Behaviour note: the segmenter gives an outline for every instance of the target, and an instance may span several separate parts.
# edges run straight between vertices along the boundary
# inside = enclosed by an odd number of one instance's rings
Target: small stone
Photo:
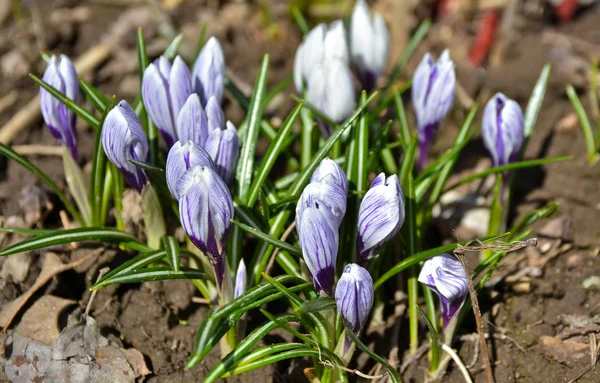
[[[555,131],[559,133],[564,133],[573,131],[577,127],[579,122],[576,113],[573,112],[557,121],[554,127]]]
[[[566,266],[570,269],[576,268],[576,267],[580,266],[583,262],[583,258],[581,254],[574,254],[570,256],[569,256],[566,261]]]
[[[13,49],[1,57],[0,62],[0,67],[3,74],[5,78],[17,79],[26,76],[31,70],[31,64],[23,55],[19,50]]]
[[[461,221],[461,225],[473,232],[479,237],[486,235],[489,224],[490,216],[490,210],[486,208],[476,208],[466,212],[462,220]]]
[[[512,290],[517,293],[526,294],[530,292],[531,290],[531,283],[529,282],[519,282],[521,283],[517,283],[512,286]]]
[[[564,341],[558,337],[548,336],[541,336],[538,346],[539,350],[555,360],[559,362],[568,364],[581,363],[589,360],[589,345],[569,340]]]
[[[586,289],[592,289],[590,288],[600,289],[600,277],[596,276],[593,276],[589,277],[583,281],[582,286]]]
[[[539,230],[539,235],[549,238],[561,238],[563,233],[564,223],[564,218],[554,218]]]

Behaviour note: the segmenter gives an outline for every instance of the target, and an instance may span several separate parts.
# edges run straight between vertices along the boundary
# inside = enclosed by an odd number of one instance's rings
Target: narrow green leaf
[[[103,194],[104,196],[103,188],[107,173],[106,167],[107,159],[106,155],[103,149],[101,137],[102,133],[102,130],[106,117],[115,104],[115,98],[114,96],[107,102],[103,112],[102,119],[99,128],[96,132],[94,150],[92,160],[92,170],[90,176],[90,194],[92,210],[92,224],[98,226],[103,224],[104,218],[102,214]]]
[[[174,272],[179,272],[180,268],[180,253],[179,244],[175,238],[171,236],[163,237],[163,245],[165,249],[168,261],[172,268]]]
[[[235,371],[252,362],[262,359],[271,355],[278,354],[282,352],[287,351],[298,349],[305,349],[308,347],[301,343],[278,343],[276,344],[272,344],[265,346],[259,347],[253,350],[241,358],[237,366],[232,370]],[[234,374],[230,372],[222,375],[223,378],[233,375]]]
[[[93,285],[89,290],[96,290],[111,284],[106,282],[112,278],[130,273],[133,270],[138,270],[144,268],[148,265],[159,261],[165,258],[167,254],[165,250],[159,250],[140,255],[124,263],[118,267],[112,270]]]
[[[400,171],[398,175],[401,185],[406,185],[408,177],[412,173],[416,159],[416,152],[418,141],[417,134],[413,134],[409,145],[403,156]]]
[[[157,249],[160,247],[161,240],[166,234],[166,227],[162,210],[162,206],[155,190],[149,182],[144,187],[141,194],[143,219],[146,230],[147,243],[150,248]]]
[[[181,33],[175,37],[164,52],[163,55],[166,58],[170,61],[174,59],[178,52],[179,48],[180,45],[183,39],[183,34]]]
[[[253,235],[258,238],[262,239],[267,242],[278,248],[298,257],[301,257],[302,255],[301,251],[297,248],[285,242],[279,240],[261,231],[257,228],[251,227],[242,223],[232,219],[231,222],[242,229],[244,231]]]
[[[181,266],[180,272],[175,272],[169,267],[156,267],[132,270],[126,273],[122,273],[106,281],[105,285],[118,284],[136,283],[156,281],[162,280],[181,279],[212,280],[213,278],[207,274],[199,270]]]
[[[328,116],[322,112],[319,108],[305,100],[294,94],[292,94],[291,97],[293,100],[299,103],[302,102],[306,108],[310,110],[314,115],[320,118],[323,122],[332,127],[339,125]]]
[[[58,187],[51,178],[46,175],[43,171],[34,165],[27,159],[8,146],[0,142],[0,154],[14,161],[29,171],[51,189],[62,202],[67,210],[76,221],[82,226],[86,225],[79,212],[66,196]]]
[[[36,235],[45,234],[56,231],[52,229],[28,229],[18,228],[0,227],[0,232],[1,232],[24,235]]]
[[[196,50],[194,55],[194,59],[196,59],[201,51],[201,50],[205,44],[206,40],[207,31],[208,23],[203,21],[202,25],[198,39],[196,46]]]
[[[336,303],[334,297],[320,297],[313,300],[306,301],[299,307],[295,311],[299,313],[309,313],[323,311],[332,309],[336,309]]]
[[[147,132],[149,147],[149,154],[150,162],[156,165],[158,162],[158,155],[159,151],[158,146],[158,130],[149,117],[143,105],[143,99],[142,101],[142,110],[139,118],[143,121],[147,121]],[[143,81],[144,70],[148,67],[149,61],[146,49],[146,45],[143,34],[143,30],[140,26],[137,30],[137,45],[138,69],[140,88],[140,96],[141,94],[141,88]]]
[[[347,331],[346,333],[352,340],[361,350],[367,354],[374,360],[378,363],[385,367],[388,372],[390,380],[395,383],[401,383],[403,382],[402,378],[395,368],[390,365],[386,360],[382,358],[374,352],[367,346],[363,343],[360,340],[352,331]]]
[[[293,5],[292,9],[292,13],[303,35],[307,35],[310,31],[310,29],[307,22],[299,8]]]
[[[406,114],[403,101],[400,92],[395,92],[394,97],[394,103],[397,116],[400,123],[400,135],[402,143],[404,147],[408,147],[410,145],[411,137],[410,131]]]
[[[439,335],[436,328],[422,309],[418,306],[416,306],[417,310],[421,316],[424,320],[429,330],[429,332],[431,340],[431,344],[437,346]]]
[[[80,167],[77,165],[70,152],[67,148],[63,146],[62,151],[65,179],[72,196],[75,201],[82,218],[86,226],[90,226],[93,224],[92,219],[92,212],[90,206],[90,202],[88,198],[88,192],[84,181],[82,172]]]
[[[81,89],[85,95],[87,100],[91,102],[98,111],[103,112],[106,108],[107,103],[108,105],[109,100],[99,91],[93,86],[81,77],[78,78]]]
[[[249,194],[254,168],[254,155],[264,107],[264,99],[266,91],[269,60],[269,56],[265,55],[255,83],[253,94],[250,102],[249,113],[246,119],[247,123],[247,130],[245,139],[242,145],[241,153],[239,161],[237,178],[239,187],[238,191],[238,195],[244,204],[248,203],[250,195]]]
[[[317,350],[304,346],[304,348],[282,352],[274,355],[268,356],[259,360],[255,360],[251,362],[247,362],[238,366],[232,368],[229,374],[225,375],[226,374],[221,375],[222,377],[241,374],[285,360],[290,359],[311,357],[317,359],[323,355]],[[209,380],[205,380],[206,383],[214,382],[217,378]],[[240,358],[239,363],[245,362],[245,358]]]
[[[533,90],[527,106],[524,118],[524,134],[527,140],[531,136],[541,108],[545,94],[551,70],[551,64],[546,64],[543,69]]]
[[[539,220],[544,219],[550,218],[557,212],[559,207],[559,203],[552,203],[541,208],[533,210],[524,217],[509,230],[511,232],[517,233],[529,227]]]
[[[269,105],[274,98],[285,90],[293,81],[293,77],[292,75],[288,75],[282,80],[273,87],[267,94],[265,98],[265,107]]]
[[[259,195],[258,200],[258,210],[262,216],[264,222],[268,222],[270,219],[270,205],[264,192],[260,188],[258,195]]]
[[[567,85],[566,89],[567,95],[577,115],[583,134],[586,144],[586,148],[588,156],[588,162],[590,165],[596,162],[598,155],[598,143],[596,143],[590,122],[581,102],[575,90],[572,85]]]

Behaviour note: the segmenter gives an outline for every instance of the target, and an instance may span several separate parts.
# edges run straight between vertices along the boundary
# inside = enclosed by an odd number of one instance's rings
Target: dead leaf
[[[78,303],[72,300],[62,298],[50,295],[45,295],[35,302],[32,307],[25,312],[21,320],[15,329],[17,333],[49,346],[52,345],[60,334],[59,321],[60,314],[68,307]]]
[[[589,360],[589,345],[569,340],[564,341],[558,337],[546,336],[541,336],[538,346],[539,350],[545,354],[559,362],[570,364],[575,363],[581,363]]]

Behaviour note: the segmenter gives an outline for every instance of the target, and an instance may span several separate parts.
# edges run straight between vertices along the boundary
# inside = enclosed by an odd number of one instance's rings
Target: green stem
[[[436,316],[436,306],[434,294],[432,290],[423,285],[424,296],[426,304],[427,310],[427,316],[429,320],[434,327],[436,332],[439,331],[438,326],[438,322]],[[430,352],[430,371],[432,372],[437,370],[439,365],[439,344],[436,343],[431,345]]]

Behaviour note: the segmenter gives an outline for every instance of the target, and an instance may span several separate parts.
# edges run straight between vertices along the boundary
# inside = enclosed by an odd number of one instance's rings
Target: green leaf
[[[406,185],[408,178],[412,173],[416,159],[416,152],[418,141],[417,134],[413,134],[410,143],[403,156],[400,171],[398,175],[399,179],[401,185]]]
[[[266,91],[269,60],[269,56],[265,55],[255,83],[253,94],[250,102],[249,113],[246,119],[247,123],[247,129],[245,139],[242,146],[238,167],[238,172],[237,177],[239,189],[238,190],[238,195],[244,204],[248,203],[250,195],[249,194],[254,168],[254,155],[264,107],[264,100]]]
[[[225,320],[219,320],[213,317],[212,315],[216,310],[218,306],[213,306],[206,316],[197,332],[195,339],[195,345],[194,352],[190,357],[186,366],[185,369],[189,369],[202,360],[219,342],[234,326],[241,316],[242,315],[235,315]]]
[[[41,79],[35,75],[30,73],[29,76],[39,85],[47,91],[54,97],[77,115],[83,119],[89,125],[95,130],[98,130],[99,125],[100,121],[92,114],[76,103],[70,99],[64,94]]]
[[[149,154],[150,162],[156,165],[158,162],[158,155],[159,151],[158,146],[158,132],[156,127],[148,116],[144,106],[143,107],[139,118],[143,121],[147,121],[147,132],[149,147]],[[147,55],[146,46],[143,34],[143,30],[140,26],[137,31],[137,45],[138,67],[140,86],[140,96],[144,72],[149,64],[149,60]],[[142,104],[143,106],[143,99]]]
[[[163,56],[170,61],[174,59],[178,52],[179,48],[180,45],[183,39],[183,34],[181,33],[174,38],[165,51],[164,50]]]
[[[78,78],[81,89],[85,95],[87,100],[93,104],[96,109],[101,112],[105,110],[107,105],[109,101],[104,95],[93,86],[81,77]]]
[[[402,142],[402,144],[405,148],[409,146],[411,141],[411,135],[406,114],[401,94],[397,91],[394,95],[394,103],[397,117],[400,123],[400,135]]]
[[[428,317],[424,312],[419,306],[416,306],[417,310],[424,320],[429,330],[429,332],[431,340],[431,344],[437,346],[439,335],[434,324],[430,321]]]
[[[115,104],[115,97],[113,96],[108,102],[104,108],[101,123],[99,124],[99,128],[96,132],[94,149],[92,161],[92,169],[90,177],[90,193],[92,209],[92,220],[93,224],[98,226],[104,224],[104,216],[102,213],[102,202],[104,182],[107,176],[107,166],[106,168],[107,158],[103,149],[101,137],[103,125],[107,115],[111,111]]]
[[[332,127],[336,127],[338,124],[325,114],[316,106],[294,94],[291,95],[292,100],[293,100],[299,103],[302,102],[307,109],[311,111],[314,115],[320,118],[323,122]]]
[[[251,207],[254,206],[260,190],[272,169],[283,147],[284,142],[288,135],[292,130],[303,105],[302,103],[299,103],[288,116],[278,131],[275,138],[269,147],[263,159],[255,177],[254,181],[250,187],[249,196],[247,200],[247,205]]]
[[[299,307],[295,311],[299,313],[309,313],[323,311],[332,309],[336,309],[336,303],[334,297],[320,297],[313,300],[306,301]]]
[[[293,6],[291,11],[303,35],[307,35],[310,31],[310,29],[307,22],[299,8],[297,6]]]
[[[543,101],[548,83],[549,77],[551,70],[551,64],[546,64],[543,69],[533,90],[526,109],[524,117],[524,134],[527,140],[532,135]]]
[[[108,283],[106,282],[112,278],[127,274],[134,270],[138,270],[143,268],[150,264],[157,262],[165,258],[167,254],[165,250],[159,250],[140,255],[124,263],[108,273],[93,285],[89,290],[96,290],[104,287],[112,283]]]
[[[179,244],[175,238],[171,236],[163,237],[163,245],[166,251],[167,259],[173,270],[173,271],[178,272],[180,269],[180,253]]]
[[[82,172],[79,166],[77,165],[70,152],[64,145],[62,151],[63,162],[65,177],[68,187],[78,207],[78,209],[86,226],[90,226],[93,224],[92,219],[92,214],[88,197],[88,192],[84,181]]]
[[[171,267],[156,267],[133,270],[126,273],[122,273],[106,281],[106,285],[115,284],[137,283],[163,280],[180,279],[212,280],[213,278],[207,274],[199,270],[182,266],[178,272],[171,269]]]
[[[362,343],[358,337],[350,331],[345,332],[352,340],[361,350],[367,354],[374,360],[380,364],[385,367],[388,372],[390,380],[395,383],[401,383],[403,382],[402,378],[398,372],[384,359],[371,350],[370,351],[369,347]]]
[[[256,237],[261,239],[278,248],[298,257],[303,256],[300,250],[292,245],[285,242],[279,240],[261,231],[257,228],[252,227],[232,219],[231,222],[242,229],[244,231],[251,234]]]
[[[150,248],[157,249],[160,247],[161,240],[166,234],[166,227],[163,215],[161,204],[156,192],[150,183],[148,183],[143,187],[141,195],[143,219],[146,230],[147,243]]]
[[[598,157],[598,144],[595,139],[590,122],[581,102],[575,90],[572,85],[567,85],[566,89],[567,95],[577,115],[583,134],[586,144],[586,148],[588,156],[588,163],[591,165],[597,161]]]
[[[139,242],[138,239],[127,233],[112,228],[104,227],[90,227],[88,228],[81,228],[66,230],[57,230],[50,233],[39,235],[10,246],[0,251],[0,256],[4,256],[51,246],[67,244],[72,242],[91,241],[114,242],[135,250],[146,251],[151,250]]]
[[[559,203],[552,203],[541,208],[534,210],[529,213],[510,229],[510,232],[518,233],[525,229],[529,227],[539,220],[544,219],[550,218],[557,212],[559,207]]]
[[[25,168],[40,180],[54,192],[64,205],[67,210],[76,221],[82,226],[86,225],[80,214],[71,202],[52,180],[40,169],[31,163],[31,162],[8,146],[0,142],[0,154],[14,161]]]

